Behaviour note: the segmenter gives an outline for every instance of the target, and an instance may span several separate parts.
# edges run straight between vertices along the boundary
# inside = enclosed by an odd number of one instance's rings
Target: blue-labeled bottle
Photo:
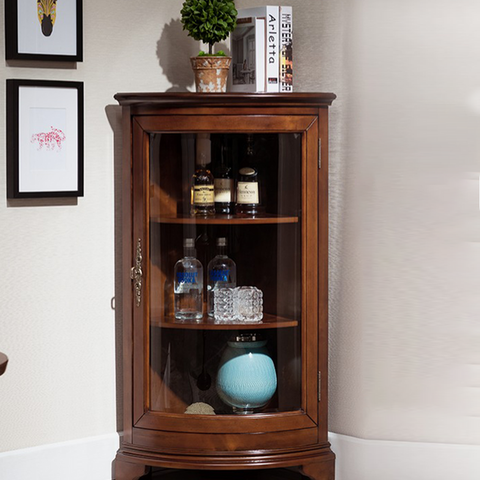
[[[174,310],[175,318],[180,321],[201,321],[203,317],[203,268],[201,263],[196,257],[193,238],[184,238],[184,257],[176,262],[174,269]]]
[[[215,291],[219,289],[219,288],[236,287],[236,263],[226,255],[227,241],[225,237],[218,238],[216,243],[218,251],[217,255],[209,262],[207,270],[208,271],[207,292],[207,311],[209,316],[213,317],[214,313],[214,299]]]

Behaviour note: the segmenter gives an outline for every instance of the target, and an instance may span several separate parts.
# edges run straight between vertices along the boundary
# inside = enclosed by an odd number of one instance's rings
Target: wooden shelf
[[[209,217],[198,217],[182,215],[175,216],[171,215],[154,216],[150,217],[152,222],[170,224],[222,224],[226,225],[231,224],[245,224],[279,224],[298,223],[299,218],[295,216],[281,216],[266,214],[256,217],[248,217],[232,215],[217,215]]]
[[[158,317],[152,317],[151,322],[152,326],[157,327],[175,329],[213,330],[249,330],[270,329],[294,327],[298,326],[298,321],[284,318],[268,314],[264,314],[263,321],[259,323],[216,323],[211,319],[205,316],[201,322],[181,322],[172,317],[168,317],[165,319]]]

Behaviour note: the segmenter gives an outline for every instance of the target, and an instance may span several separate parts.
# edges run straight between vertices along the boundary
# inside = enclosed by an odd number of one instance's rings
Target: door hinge
[[[321,138],[318,141],[318,168],[321,169]]]
[[[321,399],[321,371],[319,371],[318,374],[318,400],[320,403]]]

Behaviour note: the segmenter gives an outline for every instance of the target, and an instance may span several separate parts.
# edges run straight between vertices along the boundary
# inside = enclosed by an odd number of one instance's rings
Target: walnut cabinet
[[[328,161],[328,109],[336,95],[326,93],[260,94],[122,93],[115,96],[123,111],[122,247],[123,387],[123,436],[114,464],[115,480],[137,480],[152,467],[198,470],[296,469],[311,480],[334,480],[334,457],[327,439]],[[237,286],[256,286],[263,294],[263,320],[253,324],[235,319],[222,323],[204,313],[202,319],[178,321],[175,316],[174,267],[183,256],[183,239],[194,238],[197,259],[202,263],[205,281],[201,300],[206,303],[207,266],[216,253],[216,238],[227,238],[227,254],[237,265]],[[240,168],[254,166],[258,174],[259,208],[255,215],[231,214],[191,216],[192,182],[199,137],[209,139],[210,163],[206,166],[216,175],[220,165],[226,167],[233,182],[237,181]],[[266,404],[242,411],[225,402],[219,392],[218,373],[226,347],[245,335],[262,340],[263,349],[275,367],[276,388]],[[249,374],[239,390],[246,389],[251,378],[262,385],[261,377]],[[191,405],[201,413],[184,413]],[[232,379],[245,373],[241,368]]]

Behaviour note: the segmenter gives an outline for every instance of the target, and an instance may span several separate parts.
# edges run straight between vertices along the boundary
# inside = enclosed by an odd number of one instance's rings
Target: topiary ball
[[[226,39],[236,26],[237,11],[233,0],[186,0],[181,11],[181,21],[183,25],[183,30],[188,30],[188,35],[199,41],[212,45]]]

